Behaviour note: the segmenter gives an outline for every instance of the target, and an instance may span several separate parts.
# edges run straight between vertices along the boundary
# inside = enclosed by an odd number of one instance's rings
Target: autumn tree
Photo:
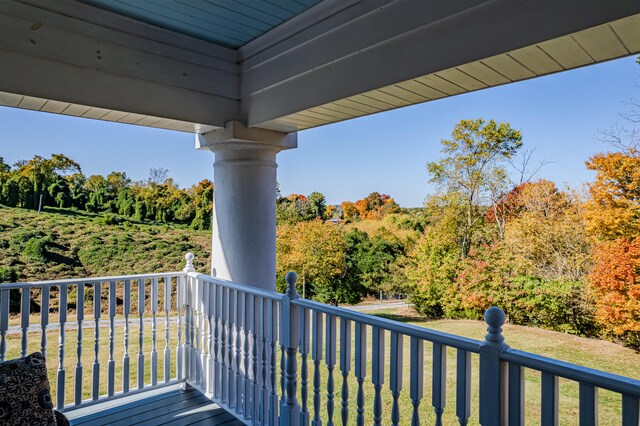
[[[596,319],[605,327],[608,332],[630,344],[636,347],[640,347],[640,237],[632,239],[622,238],[611,241],[604,241],[597,244],[594,250],[594,268],[590,277],[590,281],[596,294]]]
[[[482,220],[481,207],[488,204],[487,196],[492,186],[497,186],[500,180],[505,179],[504,163],[518,151],[522,144],[522,136],[520,131],[511,128],[510,124],[478,119],[474,120],[462,120],[455,126],[450,139],[442,140],[442,152],[444,156],[441,160],[427,163],[427,169],[432,183],[436,184],[440,193],[457,194],[463,200],[465,211],[465,220],[462,231],[461,250],[463,257],[467,255],[471,247],[478,223]]]
[[[343,212],[343,219],[346,221],[351,221],[357,218],[359,214],[358,209],[354,203],[349,201],[345,201],[341,203],[341,208]]]
[[[598,239],[610,240],[621,237],[635,238],[640,235],[640,151],[629,148],[621,152],[617,152],[596,154],[587,161],[587,168],[596,172],[596,180],[588,186],[590,197],[585,206],[585,217],[588,231]]]
[[[277,266],[278,286],[281,291],[285,288],[284,277],[288,271],[296,271],[300,277],[298,281],[299,291],[302,295],[303,278],[307,286],[307,295],[321,302],[334,304],[357,301],[361,298],[362,294],[351,286],[342,280],[345,272],[345,241],[341,229],[334,225],[320,220],[304,221],[293,225],[285,224],[278,227],[277,234]]]
[[[590,246],[584,225],[580,201],[571,193],[559,190],[554,183],[546,180],[540,180],[536,182],[523,184],[519,188],[517,198],[512,204],[517,206],[516,211],[507,223],[504,243],[508,252],[513,258],[512,266],[518,274],[534,276],[549,280],[565,279],[572,281],[582,280],[588,272],[591,264]]]

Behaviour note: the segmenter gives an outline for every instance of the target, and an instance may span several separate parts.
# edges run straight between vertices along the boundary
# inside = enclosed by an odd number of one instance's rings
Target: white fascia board
[[[245,59],[241,64],[240,117],[250,125],[255,125],[323,104],[414,78],[518,49],[640,13],[640,2],[636,0],[602,1],[598,0],[463,0],[452,2],[437,0],[365,0],[290,37]],[[359,8],[363,12],[360,16],[337,25],[341,15],[351,13]],[[374,9],[367,8],[371,3],[376,5]]]
[[[67,1],[53,2],[38,0],[26,0],[26,2],[0,1],[0,81],[0,91],[114,110],[220,127],[229,121],[237,118],[239,99],[237,51],[162,29],[78,2]]]

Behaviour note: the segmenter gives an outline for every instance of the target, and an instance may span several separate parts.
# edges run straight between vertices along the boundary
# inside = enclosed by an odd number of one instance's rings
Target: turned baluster
[[[391,348],[390,365],[390,389],[393,400],[391,414],[391,423],[395,426],[399,425],[400,421],[400,417],[399,398],[402,387],[403,350],[403,337],[400,333],[392,331],[390,344]]]
[[[143,318],[145,310],[145,279],[141,278],[138,281],[138,303],[139,325],[138,341],[139,349],[138,354],[137,377],[137,386],[139,390],[144,388],[144,378],[145,365],[143,348],[144,342],[144,323]]]
[[[20,325],[21,329],[21,357],[27,356],[28,348],[28,331],[30,320],[30,288],[22,288],[21,295],[21,321]]]
[[[58,358],[57,382],[56,393],[57,403],[56,405],[58,410],[63,410],[65,398],[65,379],[66,373],[64,365],[65,347],[65,328],[67,317],[67,311],[68,289],[67,285],[59,285],[59,335]]]
[[[321,375],[320,368],[323,355],[322,349],[323,347],[323,313],[314,310],[312,316],[312,357],[314,364],[313,395],[314,417],[312,423],[313,426],[322,426],[322,421],[320,416],[321,412]]]
[[[364,383],[366,375],[366,356],[368,348],[367,347],[367,328],[365,324],[359,323],[355,323],[355,375],[357,380],[358,386],[356,402],[357,408],[356,422],[357,426],[364,426],[364,406],[365,402],[364,387]]]
[[[5,361],[6,357],[7,347],[7,334],[9,322],[10,298],[10,290],[0,290],[0,362]]]
[[[347,319],[341,318],[340,323],[340,368],[342,376],[342,384],[341,395],[342,399],[341,406],[341,418],[343,426],[348,424],[348,414],[349,396],[348,377],[351,366],[351,321]]]
[[[115,365],[114,353],[115,343],[114,344],[115,333],[116,300],[116,281],[109,281],[109,350],[107,382],[107,389],[109,398],[115,394]]]
[[[99,347],[100,331],[101,303],[101,283],[96,281],[93,285],[93,299],[94,303],[93,305],[95,326],[94,333],[94,361],[92,367],[92,400],[97,401],[99,394],[100,370]]]
[[[50,299],[50,287],[45,285],[42,289],[41,300],[41,347],[40,351],[46,360],[47,348],[47,335],[46,333],[49,321]]]
[[[415,337],[411,337],[410,344],[410,396],[413,408],[411,419],[411,426],[419,426],[420,424],[419,406],[423,397],[424,387],[424,344],[422,340]]]
[[[373,422],[374,426],[382,426],[382,397],[381,392],[384,382],[384,357],[385,353],[384,330],[378,327],[372,327],[372,381],[374,389]]]
[[[306,308],[301,310],[300,321],[300,343],[301,365],[301,404],[300,423],[303,425],[308,425],[310,421],[310,417],[308,404],[309,390],[309,378],[308,357],[310,350],[311,337],[310,334],[310,310]]]
[[[122,379],[123,393],[125,394],[130,391],[130,366],[129,343],[129,335],[130,331],[129,318],[131,311],[131,281],[127,279],[124,282],[123,307],[124,321],[124,330],[123,343],[124,351],[122,363]]]
[[[326,324],[326,350],[325,363],[327,367],[328,374],[327,379],[327,426],[333,426],[334,424],[333,418],[335,406],[335,394],[334,396],[335,389],[334,370],[336,362],[336,317],[332,315],[327,315]]]
[[[76,292],[77,299],[76,304],[77,337],[77,343],[76,347],[77,361],[75,369],[75,405],[80,405],[82,401],[83,381],[83,366],[82,361],[83,339],[84,304],[84,300],[85,288],[84,284],[78,284]]]
[[[170,323],[171,297],[171,287],[172,277],[164,277],[164,299],[165,321],[165,337],[164,360],[164,382],[167,383],[171,380],[171,357],[169,345],[170,335]]]
[[[280,341],[284,348],[283,357],[285,357],[285,378],[282,392],[284,399],[281,409],[280,426],[298,426],[300,422],[300,407],[297,398],[297,354],[300,341],[300,307],[294,303],[300,297],[297,292],[296,285],[298,275],[294,272],[288,272],[285,278],[287,283],[287,290],[280,305],[281,329]]]

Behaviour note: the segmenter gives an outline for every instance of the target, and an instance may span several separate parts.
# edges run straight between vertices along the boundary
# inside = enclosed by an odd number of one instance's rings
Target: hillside
[[[0,206],[0,281],[48,280],[61,278],[131,274],[178,270],[184,266],[184,254],[188,251],[194,252],[198,270],[206,272],[210,263],[210,231],[197,231],[164,224],[160,225],[137,222],[111,215],[102,215],[63,209],[48,208],[40,214],[31,210]]]

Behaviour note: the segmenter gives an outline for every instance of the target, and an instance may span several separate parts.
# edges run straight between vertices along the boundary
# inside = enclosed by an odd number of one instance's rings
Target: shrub
[[[41,238],[33,237],[27,241],[23,250],[22,255],[28,259],[42,262],[45,260],[46,250],[46,246],[48,242],[48,238]]]
[[[508,291],[502,301],[502,305],[511,323],[538,327],[585,336],[593,336],[597,334],[597,327],[595,321],[595,306],[585,283],[579,281],[543,280],[535,277],[519,276],[510,281]]]

